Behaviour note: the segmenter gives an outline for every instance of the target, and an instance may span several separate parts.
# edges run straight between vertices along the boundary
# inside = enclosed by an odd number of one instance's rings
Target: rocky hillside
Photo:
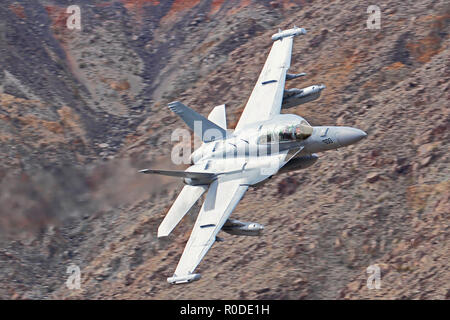
[[[49,0],[6,1],[0,11],[0,299],[123,299],[450,299],[449,214],[450,210],[449,135],[450,62],[449,39],[450,5],[445,1],[396,2],[378,1],[381,12],[381,29],[367,29],[367,5],[358,1],[176,0],[165,1],[147,0],[77,0],[81,10],[81,30],[68,30],[66,9],[73,1]],[[309,34],[295,39],[290,72],[307,72],[307,77],[290,81],[288,86],[300,88],[321,82],[327,86],[320,99],[288,111],[304,116],[313,125],[345,125],[359,127],[368,133],[368,138],[356,145],[322,154],[318,162],[308,169],[275,177],[259,189],[250,189],[236,209],[232,217],[265,224],[264,236],[255,239],[224,234],[225,242],[216,243],[198,267],[203,279],[190,285],[171,287],[165,280],[172,275],[194,223],[199,205],[190,213],[167,239],[155,238],[158,226],[183,185],[176,179],[138,175],[137,170],[148,167],[176,168],[170,161],[172,130],[185,125],[165,107],[168,101],[179,100],[206,115],[215,105],[227,104],[229,125],[236,124],[271,47],[270,36],[278,29],[295,25],[307,28]],[[69,290],[65,285],[68,265],[77,264],[81,270],[81,290]],[[366,268],[377,263],[381,270],[381,289],[368,290]]]

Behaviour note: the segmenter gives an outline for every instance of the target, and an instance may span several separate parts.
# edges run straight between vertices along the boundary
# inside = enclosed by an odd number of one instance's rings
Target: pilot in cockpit
[[[306,121],[302,121],[300,124],[294,125],[296,124],[285,125],[282,127],[270,127],[263,131],[258,140],[258,143],[263,144],[271,143],[290,142],[301,141],[309,137],[312,133],[313,129]]]

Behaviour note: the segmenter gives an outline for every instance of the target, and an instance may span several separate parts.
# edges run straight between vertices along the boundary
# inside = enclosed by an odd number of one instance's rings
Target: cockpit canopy
[[[271,126],[263,127],[258,138],[258,143],[261,144],[279,143],[288,142],[293,142],[305,140],[307,138],[312,134],[313,130],[312,126],[304,120],[301,120],[301,122],[296,124],[295,123],[291,124],[275,125]]]

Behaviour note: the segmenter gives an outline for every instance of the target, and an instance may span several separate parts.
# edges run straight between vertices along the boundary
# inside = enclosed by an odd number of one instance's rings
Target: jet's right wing
[[[180,102],[177,101],[169,103],[169,108],[181,118],[188,126],[194,133],[199,135],[203,142],[208,142],[216,140],[225,138],[227,135],[226,129],[225,129],[201,115],[185,105]]]
[[[216,236],[230,215],[245,193],[248,188],[248,185],[241,185],[239,181],[234,180],[221,182],[215,179],[211,184],[202,207],[198,216],[192,232],[173,276],[174,277],[168,278],[168,282],[174,284],[188,282],[199,278],[200,276],[192,273],[216,240]]]

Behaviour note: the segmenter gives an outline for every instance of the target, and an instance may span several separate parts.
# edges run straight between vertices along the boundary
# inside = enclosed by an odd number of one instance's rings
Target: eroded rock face
[[[311,3],[304,8],[302,2],[198,1],[81,1],[82,31],[65,29],[66,9],[57,1],[23,1],[0,7],[0,260],[0,298],[204,298],[239,299],[389,298],[427,299],[448,298],[448,247],[449,178],[448,163],[449,92],[448,5],[445,1],[423,1],[421,6],[410,6],[399,2],[382,8],[381,30],[365,30],[366,7],[355,0],[338,3]],[[226,241],[215,245],[198,268],[204,277],[192,286],[167,287],[165,278],[172,275],[195,220],[195,214],[185,218],[168,239],[156,239],[156,229],[182,186],[178,180],[137,175],[137,170],[146,167],[170,167],[171,132],[184,124],[166,109],[167,102],[177,99],[206,115],[215,105],[227,103],[229,125],[235,125],[267,56],[274,30],[301,23],[309,33],[295,41],[290,71],[306,72],[308,77],[289,81],[289,88],[324,82],[328,87],[319,100],[290,110],[307,118],[314,125],[323,124],[357,126],[370,134],[363,142],[336,152],[323,153],[314,167],[274,178],[257,190],[251,189],[235,211],[236,217],[266,225],[264,236],[257,239],[226,236]],[[67,265],[77,263],[82,271],[82,291],[70,291],[65,287]],[[376,263],[381,267],[381,290],[368,290],[366,268]]]

